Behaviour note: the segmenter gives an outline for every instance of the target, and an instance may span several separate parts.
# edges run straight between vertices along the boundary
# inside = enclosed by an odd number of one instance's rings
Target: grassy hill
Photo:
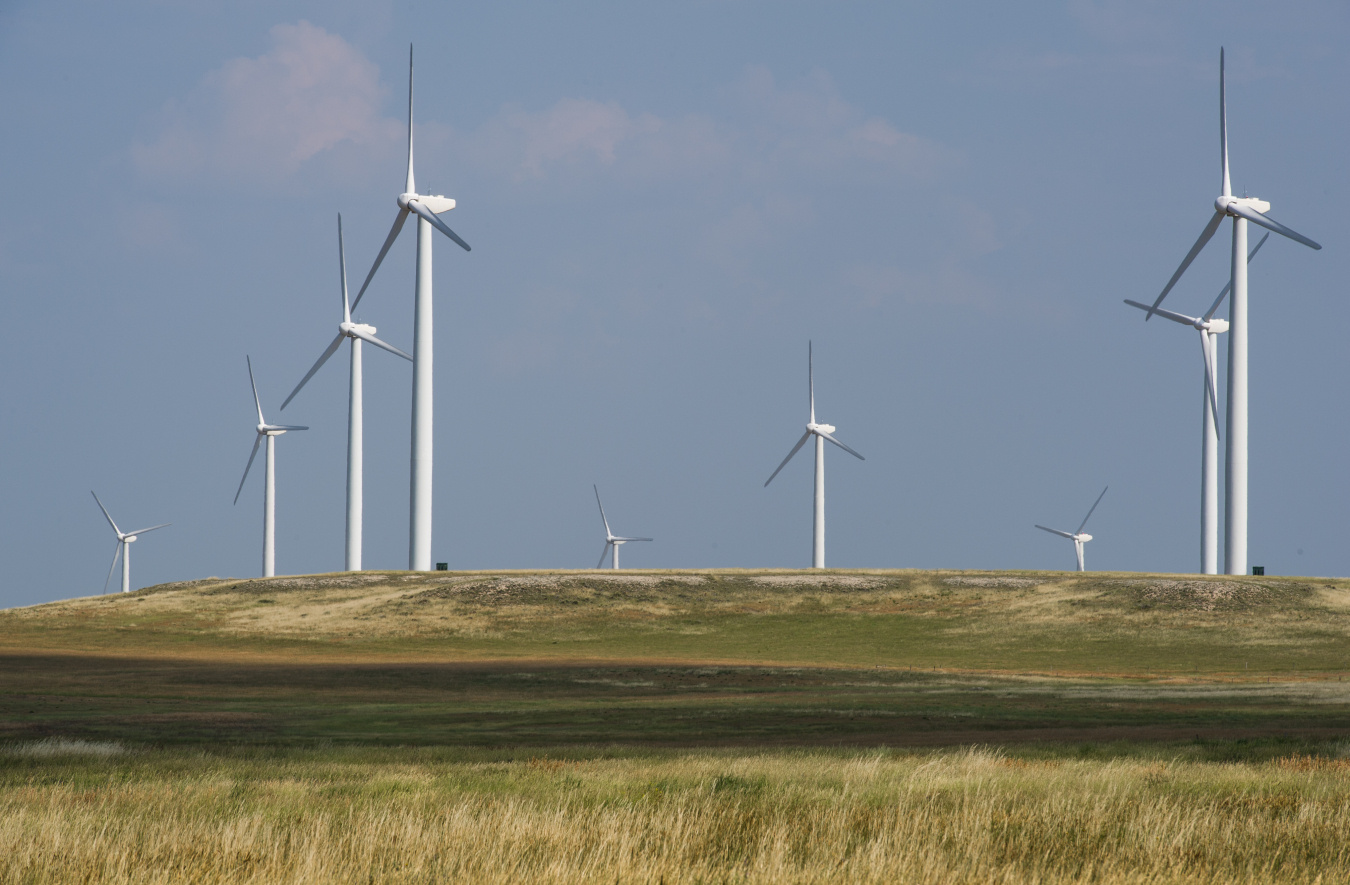
[[[1350,880],[1350,644],[1350,581],[1114,574],[863,571],[621,572],[366,573],[252,580],[212,579],[0,612],[0,881],[173,882],[694,882],[1319,883]]]
[[[600,743],[677,745],[966,743],[976,741],[1209,738],[1339,734],[1350,722],[1350,581],[1330,579],[907,571],[635,571],[597,572],[363,573],[252,579],[210,579],[0,612],[0,659],[9,678],[0,699],[0,738],[60,735],[157,741],[240,740],[555,746]]]

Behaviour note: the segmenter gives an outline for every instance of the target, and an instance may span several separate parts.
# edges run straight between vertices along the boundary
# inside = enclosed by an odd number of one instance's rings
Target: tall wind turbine
[[[600,510],[606,533],[606,545],[598,562],[596,568],[601,568],[606,555],[612,553],[612,569],[619,570],[619,547],[623,544],[629,542],[654,541],[650,537],[625,537],[613,535],[607,521],[597,487],[593,485]]]
[[[1077,562],[1077,571],[1081,572],[1085,571],[1084,543],[1092,540],[1092,535],[1083,532],[1087,522],[1109,487],[1105,487],[1090,509],[1076,532],[1071,533],[1038,525],[1034,527],[1071,540],[1074,544]]]
[[[339,214],[338,227],[342,313],[338,334],[318,360],[281,405],[282,410],[347,339],[351,341],[350,360],[348,458],[346,500],[345,571],[358,571],[362,568],[363,497],[363,409],[362,342],[365,341],[412,362],[411,356],[375,337],[376,327],[353,322],[349,304],[341,219]]]
[[[266,439],[264,509],[263,577],[270,577],[275,575],[275,438],[289,431],[302,431],[310,428],[303,426],[267,424],[263,416],[251,367],[251,360],[246,356],[258,420],[253,448],[234,500],[236,504],[260,444]]]
[[[1218,574],[1219,527],[1218,508],[1218,424],[1216,361],[1217,336],[1229,330],[1230,324],[1222,319],[1215,319],[1214,315],[1231,289],[1231,283],[1225,286],[1213,304],[1203,317],[1192,317],[1125,299],[1125,303],[1137,308],[1154,313],[1178,323],[1191,326],[1199,331],[1204,365],[1204,388],[1202,429],[1201,516],[1201,566],[1203,574]],[[1269,237],[1268,232],[1249,253],[1248,262],[1252,259]]]
[[[809,419],[803,435],[765,483],[765,488],[811,437],[815,436],[815,473],[813,519],[813,545],[812,568],[825,568],[824,468],[824,441],[829,441],[860,460],[866,460],[861,455],[832,436],[836,430],[836,426],[816,423],[814,404],[813,371],[813,356],[812,343],[808,342]]]
[[[456,200],[442,196],[418,194],[415,187],[413,153],[413,54],[409,48],[408,159],[404,192],[397,196],[398,215],[360,290],[351,305],[355,308],[402,228],[409,214],[418,215],[417,234],[414,331],[412,429],[411,438],[409,569],[428,571],[431,567],[432,484],[433,450],[433,339],[432,228],[436,229],[467,251],[471,247],[436,216],[454,209]]]
[[[120,555],[122,562],[122,579],[121,592],[125,593],[130,592],[130,575],[129,558],[130,544],[136,541],[138,536],[172,524],[162,524],[125,533],[120,530],[95,493],[91,492],[117,537],[117,543],[114,557],[104,584],[103,592],[106,593],[107,585],[116,566]]]
[[[1228,357],[1225,523],[1224,561],[1226,574],[1245,574],[1247,570],[1248,486],[1248,321],[1247,222],[1252,222],[1316,250],[1322,248],[1319,244],[1269,217],[1270,203],[1254,198],[1232,196],[1227,143],[1224,54],[1221,48],[1220,94],[1222,193],[1214,202],[1215,211],[1202,233],[1151,307],[1145,319],[1151,316],[1195,258],[1213,236],[1226,216],[1232,218],[1230,335]]]

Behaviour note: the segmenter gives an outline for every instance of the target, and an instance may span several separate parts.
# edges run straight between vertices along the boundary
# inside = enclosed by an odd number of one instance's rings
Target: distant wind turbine
[[[815,436],[815,474],[813,520],[813,545],[812,568],[825,568],[824,461],[824,441],[829,441],[860,460],[865,460],[863,456],[831,436],[836,430],[835,426],[816,423],[814,404],[813,371],[813,356],[812,343],[808,342],[809,419],[803,435],[765,483],[766,488],[783,468],[811,437]]]
[[[1231,294],[1227,404],[1225,526],[1224,562],[1226,574],[1246,574],[1248,554],[1248,325],[1247,222],[1252,222],[1313,249],[1320,250],[1319,244],[1269,217],[1270,203],[1254,198],[1232,196],[1227,142],[1224,55],[1221,48],[1220,71],[1220,103],[1222,190],[1214,205],[1215,211],[1202,233],[1151,307],[1145,318],[1149,318],[1214,234],[1225,218],[1233,218],[1231,261]]]
[[[433,445],[433,340],[432,233],[433,227],[467,251],[471,247],[436,216],[455,208],[455,199],[416,193],[413,154],[413,57],[410,45],[408,117],[408,159],[404,192],[397,196],[398,215],[352,305],[356,307],[410,214],[418,214],[415,295],[413,391],[410,480],[410,517],[409,570],[427,570],[431,568]]]
[[[263,577],[270,577],[275,575],[275,438],[289,431],[301,431],[310,429],[306,426],[280,425],[267,424],[263,416],[251,367],[251,360],[246,356],[250,380],[258,418],[255,440],[249,459],[234,500],[236,504],[261,443],[266,438],[264,510],[263,543]]]
[[[375,337],[376,327],[353,322],[349,305],[341,217],[339,213],[338,226],[342,312],[338,334],[309,371],[281,405],[283,410],[307,383],[346,340],[350,340],[349,418],[345,558],[345,571],[360,571],[362,567],[363,504],[363,409],[362,342],[365,341],[412,362],[411,356]]]
[[[1219,549],[1218,482],[1218,423],[1216,360],[1217,336],[1229,330],[1229,322],[1213,317],[1231,289],[1231,283],[1225,286],[1213,304],[1203,317],[1193,317],[1125,299],[1128,305],[1147,311],[1151,310],[1158,315],[1184,325],[1189,325],[1199,331],[1204,363],[1204,386],[1202,430],[1201,513],[1201,565],[1203,574],[1217,574]],[[1268,232],[1249,253],[1248,262],[1254,257],[1269,237]]]
[[[628,537],[616,536],[611,531],[607,521],[597,487],[593,485],[606,533],[606,544],[596,568],[602,568],[605,557],[612,552],[612,568],[616,570],[620,568],[619,561],[619,548],[623,543],[632,542],[653,541],[653,538],[645,537]]]
[[[162,524],[125,533],[120,530],[95,493],[91,492],[107,520],[117,537],[117,543],[114,557],[104,584],[103,592],[106,593],[107,585],[116,566],[120,555],[122,562],[122,575],[121,592],[125,593],[130,592],[130,573],[129,558],[130,544],[136,541],[138,536],[172,524]]]
[[[1077,562],[1077,571],[1081,572],[1085,570],[1084,544],[1092,539],[1092,535],[1083,532],[1087,522],[1107,490],[1108,486],[1101,493],[1090,509],[1076,532],[1071,533],[1038,525],[1034,527],[1071,540],[1074,544]]]

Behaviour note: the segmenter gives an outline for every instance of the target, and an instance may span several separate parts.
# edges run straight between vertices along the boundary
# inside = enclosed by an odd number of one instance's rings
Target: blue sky
[[[828,564],[841,567],[1072,568],[1072,546],[1033,529],[1033,522],[1072,528],[1108,482],[1087,553],[1089,568],[1185,572],[1198,569],[1201,360],[1193,332],[1141,319],[1121,299],[1152,300],[1204,225],[1218,191],[1218,47],[1227,46],[1234,189],[1271,201],[1273,216],[1325,244],[1321,253],[1273,240],[1252,265],[1251,561],[1279,574],[1350,574],[1344,291],[1349,10],[1342,4],[1076,2],[1023,5],[745,2],[664,4],[176,3],[0,4],[0,279],[10,336],[0,356],[0,529],[6,564],[0,606],[98,593],[115,544],[88,492],[95,488],[121,524],[174,523],[135,546],[133,584],[259,572],[262,476],[231,506],[254,433],[244,354],[252,355],[268,417],[314,428],[279,439],[278,572],[330,571],[342,567],[346,368],[335,359],[282,414],[275,409],[329,341],[338,318],[335,215],[343,213],[351,274],[362,278],[393,219],[401,186],[407,43],[417,43],[418,186],[459,200],[448,221],[475,249],[436,243],[437,443],[434,557],[456,568],[593,567],[604,541],[590,486],[599,483],[615,531],[658,539],[624,550],[629,567],[807,566],[810,555],[810,459],[799,456],[767,490],[761,485],[802,431],[808,339],[815,340],[818,414],[868,461],[828,452]],[[374,351],[366,359],[366,565],[394,569],[406,565],[410,367]],[[402,237],[357,313],[395,346],[411,346],[413,245]],[[1167,302],[1198,313],[1226,281],[1227,242],[1217,237]]]

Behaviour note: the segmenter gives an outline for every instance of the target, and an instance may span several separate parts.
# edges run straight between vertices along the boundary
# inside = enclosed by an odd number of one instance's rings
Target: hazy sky
[[[1276,574],[1350,574],[1346,327],[1350,324],[1347,176],[1350,7],[1331,3],[1078,1],[1038,4],[692,2],[672,3],[0,2],[0,281],[8,333],[1,355],[0,606],[98,593],[115,544],[88,491],[95,488],[124,528],[173,522],[134,545],[133,584],[260,572],[262,471],[232,506],[255,424],[244,358],[251,354],[268,419],[313,427],[278,439],[278,572],[326,572],[342,567],[347,375],[337,357],[282,414],[276,408],[333,336],[339,317],[335,216],[343,212],[351,274],[362,278],[394,217],[402,186],[407,44],[417,43],[418,186],[459,200],[448,220],[475,251],[436,241],[436,489],[433,557],[457,568],[592,568],[604,544],[590,484],[599,483],[615,531],[657,538],[623,551],[629,567],[807,566],[810,560],[811,460],[804,452],[766,489],[761,487],[806,422],[806,341],[815,340],[818,416],[868,460],[828,451],[828,565],[842,567],[1072,568],[1072,544],[1034,530],[1033,522],[1073,529],[1106,483],[1086,554],[1090,569],[1197,571],[1202,364],[1195,334],[1122,305],[1155,297],[1206,222],[1219,189],[1218,54],[1227,46],[1233,188],[1272,202],[1271,215],[1325,244],[1319,253],[1275,237],[1251,268],[1251,561]],[[366,566],[403,569],[407,560],[410,365],[366,350]],[[413,239],[405,232],[357,313],[393,345],[411,348]],[[1168,299],[1174,309],[1201,313],[1227,279],[1227,226]]]

